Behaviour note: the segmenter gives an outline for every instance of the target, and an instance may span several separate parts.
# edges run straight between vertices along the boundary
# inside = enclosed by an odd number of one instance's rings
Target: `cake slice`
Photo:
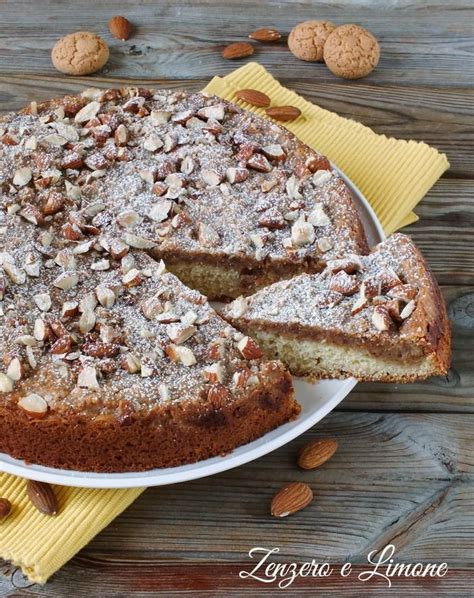
[[[445,304],[437,284],[422,256],[410,238],[402,234],[395,234],[374,248],[368,256],[351,255],[343,259],[330,261],[322,274],[305,274],[272,285],[247,298],[239,298],[222,310],[224,317],[243,332],[256,339],[268,358],[278,358],[288,365],[293,374],[315,379],[354,377],[360,380],[407,382],[447,373],[450,361],[450,329]]]
[[[239,106],[205,94],[136,88],[87,91],[81,97],[66,97],[30,107],[25,113],[7,115],[0,124],[0,138],[3,142],[0,168],[13,187],[0,200],[10,206],[17,202],[20,215],[34,224],[54,219],[64,221],[61,234],[76,240],[92,232],[107,232],[133,248],[144,250],[165,263],[184,283],[212,299],[234,298],[276,281],[303,272],[320,271],[326,262],[349,252],[364,253],[368,250],[362,225],[348,187],[324,158],[277,124],[242,110]]]
[[[264,360],[257,344],[222,320],[199,292],[186,288],[177,278],[145,253],[133,249],[113,258],[114,238],[101,236],[75,242],[62,239],[54,227],[35,227],[16,215],[9,215],[0,225],[2,236],[0,259],[1,302],[0,345],[3,365],[0,374],[0,451],[29,462],[60,468],[104,472],[134,471],[185,464],[223,454],[262,435],[298,415],[299,407],[293,397],[291,376],[280,362]]]

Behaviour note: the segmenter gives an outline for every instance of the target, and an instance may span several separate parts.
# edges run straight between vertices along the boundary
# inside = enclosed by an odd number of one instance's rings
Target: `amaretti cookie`
[[[312,62],[323,62],[324,46],[327,39],[332,32],[336,29],[336,25],[330,21],[318,20],[311,20],[297,24],[291,31],[288,38],[288,46],[293,55],[301,60]]]
[[[85,31],[80,31],[65,36],[56,42],[51,53],[51,57],[53,64],[57,70],[69,75],[81,76],[91,74],[101,69],[107,62],[109,58],[109,48],[105,41],[99,36],[93,33]]]
[[[378,63],[380,58],[380,45],[376,38],[367,30],[355,24],[346,24],[339,27],[335,28],[327,38],[324,47],[323,54],[324,60],[328,68],[337,76],[348,79],[358,79],[366,76],[371,73]]]

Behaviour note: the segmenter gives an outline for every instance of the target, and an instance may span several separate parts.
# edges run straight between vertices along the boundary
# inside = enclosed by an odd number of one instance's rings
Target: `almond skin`
[[[212,385],[209,389],[208,394],[208,401],[216,408],[222,408],[225,403],[229,397],[229,392],[226,387],[219,383],[217,383]]]
[[[5,498],[0,498],[0,519],[7,517],[11,511],[11,504],[9,500]]]
[[[246,42],[238,42],[228,45],[222,52],[222,57],[226,59],[237,59],[250,56],[254,53],[254,49],[252,45]]]
[[[132,26],[130,22],[124,17],[118,15],[111,18],[108,24],[109,29],[111,33],[115,38],[125,41],[130,37],[132,30]]]
[[[27,493],[30,500],[37,510],[43,514],[51,516],[57,514],[58,510],[58,505],[56,496],[52,488],[49,484],[32,480],[28,480],[27,485]]]
[[[302,482],[292,482],[280,490],[273,498],[271,504],[271,514],[275,517],[282,518],[301,510],[310,504],[313,498],[313,493],[310,487],[306,484]]]
[[[271,107],[266,109],[266,114],[273,119],[285,122],[293,120],[297,118],[301,115],[301,111],[297,108],[292,106],[280,106],[276,107]]]
[[[262,358],[263,354],[260,348],[257,344],[252,338],[248,337],[244,337],[238,342],[237,347],[241,353],[244,358],[249,360]]]
[[[248,103],[258,107],[269,107],[271,102],[270,98],[265,94],[259,91],[251,89],[243,89],[234,93],[235,97]]]
[[[307,160],[305,165],[313,174],[318,170],[332,170],[329,161],[323,156],[312,156]]]
[[[249,34],[249,38],[260,42],[272,42],[280,40],[282,36],[280,32],[275,29],[271,28],[260,28]]]
[[[302,447],[299,453],[297,461],[298,465],[303,469],[308,470],[314,469],[320,466],[331,458],[338,448],[338,442],[334,439],[316,439]]]

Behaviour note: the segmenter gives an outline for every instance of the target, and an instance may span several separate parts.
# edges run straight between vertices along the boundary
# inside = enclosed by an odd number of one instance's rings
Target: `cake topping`
[[[392,325],[392,321],[387,309],[383,305],[379,305],[374,308],[372,315],[372,322],[376,329],[380,331],[388,331]]]
[[[309,245],[313,243],[315,239],[315,234],[314,227],[311,222],[306,222],[303,220],[297,220],[293,225],[291,229],[291,240],[294,246],[302,246]]]
[[[35,393],[31,393],[21,398],[18,402],[18,406],[25,411],[31,416],[40,418],[46,415],[48,408],[48,404],[44,398],[40,395]]]
[[[261,350],[250,339],[244,340],[213,312],[201,295],[186,288],[158,262],[127,246],[127,253],[121,257],[123,247],[108,236],[97,235],[96,241],[70,240],[55,234],[55,223],[38,233],[36,228],[14,216],[7,216],[1,262],[6,279],[3,288],[6,315],[1,322],[0,331],[5,367],[0,374],[0,393],[19,392],[18,405],[31,417],[44,417],[73,406],[99,413],[103,410],[116,410],[123,398],[137,409],[150,408],[158,401],[177,401],[184,396],[207,396],[213,384],[230,384],[234,374],[250,367],[257,373],[260,367]],[[40,276],[27,276],[17,265],[26,262],[38,264]],[[139,386],[130,377],[141,380]],[[45,387],[49,389],[47,397],[43,394]]]
[[[374,249],[369,256],[348,255],[345,259],[329,260],[325,270],[320,274],[303,274],[292,279],[273,284],[246,298],[238,298],[222,312],[233,321],[267,321],[292,326],[314,327],[318,329],[341,331],[364,338],[379,334],[407,336],[411,334],[420,335],[416,322],[411,323],[417,308],[419,296],[424,280],[405,282],[409,272],[416,272],[417,253],[411,241],[403,235],[394,235]],[[301,220],[294,224],[301,226]]]
[[[60,234],[69,241],[78,242],[73,252],[87,251],[92,236],[100,237],[104,228],[115,241],[110,253],[115,260],[130,247],[164,253],[176,249],[191,254],[204,248],[208,254],[245,256],[257,260],[287,258],[289,248],[295,263],[310,256],[338,254],[359,248],[351,232],[352,222],[347,207],[347,191],[342,180],[333,173],[323,157],[301,144],[284,130],[221,100],[203,95],[161,91],[155,93],[139,88],[125,90],[87,90],[81,98],[66,98],[48,106],[39,105],[23,114],[4,118],[2,139],[4,151],[0,161],[0,171],[7,173],[13,189],[5,209],[18,212],[28,222],[43,227],[53,223],[61,228]],[[265,228],[264,249],[254,243],[260,233],[259,228]],[[38,264],[28,264],[29,275],[38,275]],[[92,268],[108,268],[107,262],[99,258]]]
[[[188,289],[145,252],[200,252],[223,257],[236,255],[261,262],[267,259],[301,261],[325,251],[327,260],[359,248],[353,234],[346,187],[322,156],[297,141],[285,130],[218,99],[202,95],[134,88],[125,90],[86,90],[80,98],[66,98],[44,105],[33,105],[23,113],[8,115],[2,119],[0,171],[4,184],[0,214],[3,231],[0,290],[4,315],[0,325],[5,367],[0,376],[0,392],[18,392],[29,404],[28,413],[52,413],[72,406],[98,414],[111,408],[117,410],[122,398],[138,409],[160,401],[174,401],[190,394],[222,399],[233,379],[237,390],[258,380],[262,352],[253,340],[236,333],[215,315],[202,296]],[[342,301],[342,293],[332,293],[330,301]],[[241,300],[240,311],[247,311],[246,300]]]
[[[11,392],[13,389],[13,379],[11,378],[6,374],[2,373],[0,373],[0,392],[5,393]]]

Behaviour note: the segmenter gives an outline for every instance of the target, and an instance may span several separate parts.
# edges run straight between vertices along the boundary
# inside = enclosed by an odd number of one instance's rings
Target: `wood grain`
[[[69,591],[75,595],[78,587],[84,588],[84,592],[94,595],[100,585],[104,596],[129,596],[132,591],[134,596],[160,596],[173,597],[185,595],[196,596],[253,597],[274,596],[279,592],[286,596],[283,590],[278,590],[273,583],[268,587],[259,581],[238,578],[241,570],[248,571],[249,562],[231,563],[220,562],[208,563],[188,561],[183,563],[122,561],[116,562],[106,559],[77,557],[71,561],[67,574],[62,570],[47,586],[49,596],[59,595],[58,591]],[[328,597],[357,596],[379,597],[387,593],[387,585],[375,579],[364,583],[357,580],[359,574],[367,570],[367,566],[355,565],[349,578],[343,579],[336,572],[328,578],[300,578],[285,592],[292,595],[313,596],[317,593]],[[389,595],[398,598],[404,598],[415,593],[422,597],[471,597],[472,573],[469,569],[452,568],[445,578],[423,580],[402,578],[395,580]],[[10,596],[24,596],[45,595],[45,591],[38,586],[33,586],[23,579],[17,570],[7,569],[9,578],[14,582],[5,587],[12,590]]]
[[[422,251],[438,280],[442,284],[472,284],[474,277],[474,254],[471,250],[474,246],[474,181],[463,179],[449,179],[443,178],[435,185],[415,209],[420,218],[418,222],[404,229],[407,234],[411,235]]]
[[[354,566],[349,578],[343,579],[336,571],[328,578],[298,578],[287,591],[280,590],[272,583],[269,588],[259,581],[238,578],[240,571],[249,571],[249,562],[231,563],[217,562],[213,563],[189,562],[182,563],[118,561],[78,557],[71,562],[66,576],[64,571],[58,573],[55,579],[47,585],[49,595],[57,595],[57,590],[69,589],[72,593],[80,586],[87,592],[95,594],[99,583],[105,596],[128,596],[132,590],[134,596],[162,596],[171,597],[187,595],[196,596],[253,597],[283,595],[313,596],[321,594],[327,597],[353,596],[381,597],[389,592],[390,597],[401,598],[415,594],[422,597],[471,597],[472,573],[469,569],[451,569],[445,578],[423,580],[402,578],[395,580],[390,591],[382,581],[374,580],[363,583],[357,580],[358,575],[367,570],[367,566]],[[44,595],[40,587],[29,587],[16,571],[9,574],[22,590],[21,596]],[[129,580],[134,580],[133,589]]]
[[[438,505],[412,532],[410,542],[398,542],[405,558],[412,558],[416,540],[429,556],[434,551],[453,566],[473,564],[474,556],[469,549],[474,523],[468,516],[474,497],[474,440],[470,431],[474,415],[333,413],[301,438],[253,463],[208,479],[169,487],[150,489],[129,509],[127,518],[120,518],[92,542],[88,550],[96,557],[105,558],[109,555],[138,557],[173,559],[176,553],[185,558],[208,561],[213,558],[241,560],[252,545],[279,546],[285,558],[329,558],[334,562],[366,560],[367,552],[379,547],[380,538],[394,540],[420,519],[424,512],[441,497]],[[315,500],[305,511],[284,520],[272,519],[269,515],[270,498],[281,486],[290,481],[306,481],[315,491]],[[295,466],[298,449],[307,441],[317,437],[332,437],[339,441],[339,450],[332,459],[319,469],[306,472]]]
[[[102,35],[111,46],[111,57],[102,75],[124,78],[205,78],[230,72],[236,65],[222,59],[220,52],[226,44],[242,40],[257,26],[272,26],[287,34],[297,22],[315,18],[331,20],[339,24],[354,22],[363,24],[380,40],[382,48],[381,63],[368,80],[377,85],[434,85],[439,88],[458,87],[461,72],[464,86],[473,87],[474,64],[471,60],[474,16],[474,7],[469,3],[454,1],[447,3],[402,0],[376,4],[377,10],[369,3],[343,1],[336,4],[328,0],[318,3],[317,15],[313,3],[285,0],[260,2],[241,0],[237,11],[233,2],[201,0],[185,1],[162,0],[158,3],[148,0],[137,3],[114,1],[112,9],[110,3],[76,0],[72,11],[70,4],[48,0],[33,3],[29,0],[7,0],[2,3],[2,29],[0,33],[1,61],[4,73],[32,72],[40,74],[53,74],[49,52],[58,38],[73,31],[91,30]],[[337,81],[324,66],[299,61],[288,51],[285,42],[277,44],[257,45],[253,58],[271,68],[276,77],[291,75],[320,83]],[[114,39],[107,30],[107,23],[112,14],[124,14],[136,27],[136,35],[125,43]],[[359,82],[347,84],[357,90]]]

